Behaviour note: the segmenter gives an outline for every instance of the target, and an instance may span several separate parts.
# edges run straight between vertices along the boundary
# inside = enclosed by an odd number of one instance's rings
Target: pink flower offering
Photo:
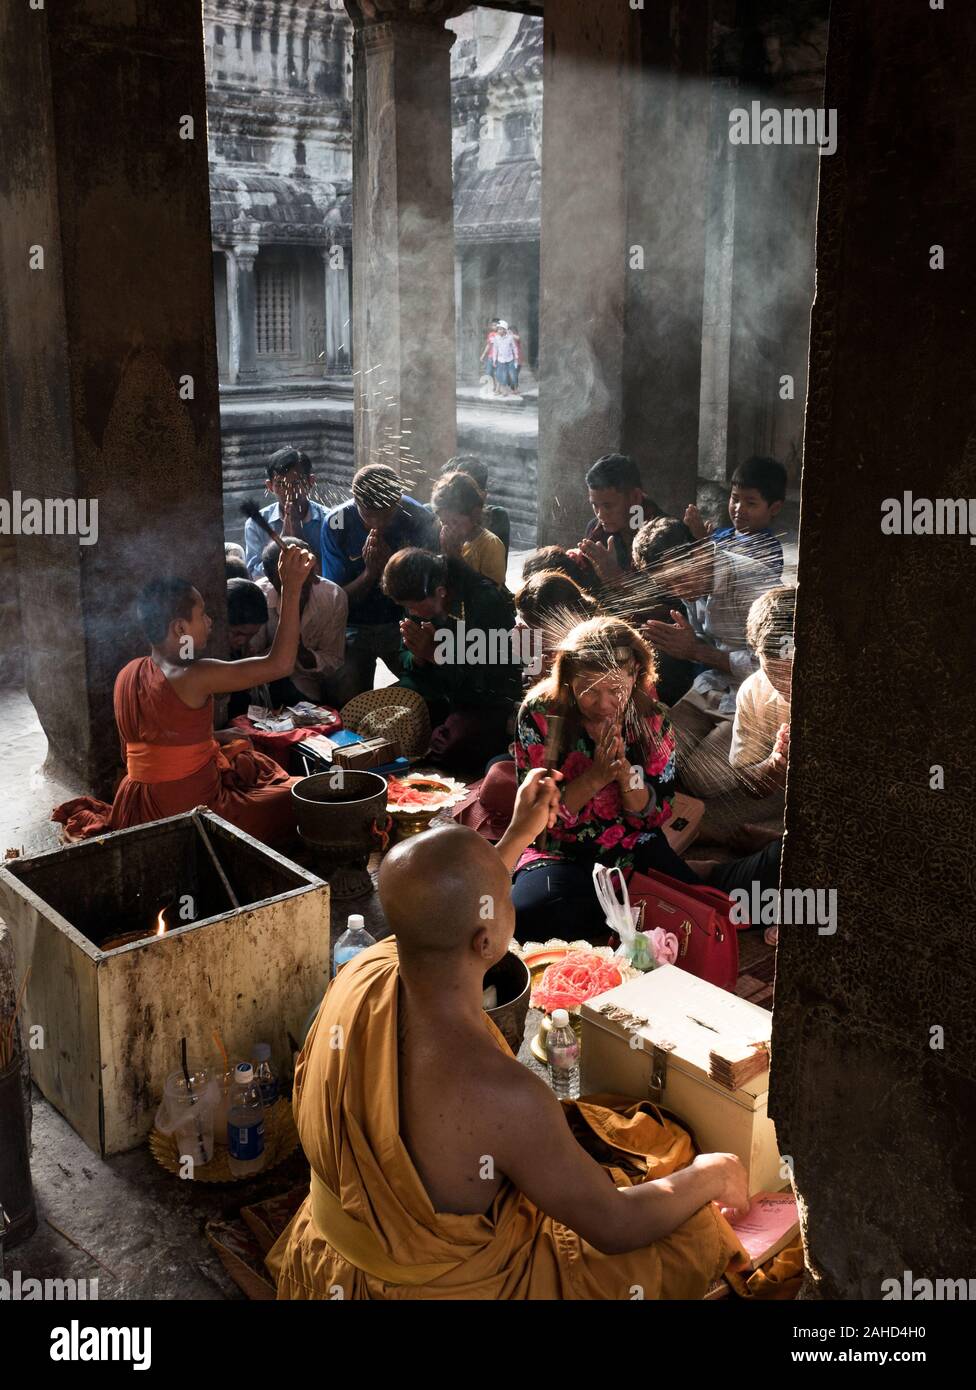
[[[550,1013],[556,1008],[575,1009],[583,1002],[618,986],[622,980],[619,968],[596,953],[573,950],[562,959],[554,962],[547,967],[531,997],[532,1005]]]
[[[653,955],[658,966],[677,963],[680,946],[677,936],[672,933],[667,932],[662,928],[656,928],[649,932],[645,933],[649,941]]]

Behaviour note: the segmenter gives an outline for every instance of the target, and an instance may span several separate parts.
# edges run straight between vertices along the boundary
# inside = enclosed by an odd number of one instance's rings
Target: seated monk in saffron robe
[[[296,832],[291,790],[295,780],[239,736],[221,745],[213,734],[213,697],[281,679],[294,669],[299,639],[299,606],[303,583],[316,561],[313,555],[298,547],[287,547],[279,557],[282,590],[280,618],[273,645],[264,656],[228,662],[201,657],[213,628],[201,594],[182,579],[159,579],[149,584],[139,597],[139,615],[152,654],[131,661],[117,676],[114,692],[114,709],[127,768],[111,805],[87,796],[57,806],[51,818],[65,825],[66,838],[75,840],[128,828],[182,813],[203,805],[266,844],[286,843]]]
[[[281,1299],[701,1299],[714,1279],[741,1257],[741,1247],[715,1203],[734,1210],[748,1207],[746,1173],[734,1154],[695,1155],[689,1135],[646,1104],[622,1102],[630,1120],[609,1104],[560,1103],[542,1080],[517,1061],[482,1007],[483,975],[507,951],[514,928],[509,873],[524,847],[555,820],[556,783],[537,768],[520,787],[512,824],[497,849],[467,827],[432,830],[395,846],[382,865],[378,891],[394,937],[369,948],[345,966],[327,991],[297,1065],[294,1102],[295,1120],[312,1172],[311,1193],[266,1258]],[[577,1141],[566,1119],[574,1112],[602,1135],[634,1133],[628,1152],[646,1155],[646,1180],[625,1188],[626,1172],[608,1173]]]

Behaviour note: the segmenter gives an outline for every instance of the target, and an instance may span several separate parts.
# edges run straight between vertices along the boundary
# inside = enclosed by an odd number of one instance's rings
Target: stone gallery
[[[961,5],[882,5],[881,0],[494,0],[170,0],[9,0],[0,10],[0,1247],[0,1300],[37,1305],[37,1349],[55,1359],[180,1365],[179,1326],[239,1301],[669,1301],[697,1331],[760,1302],[763,1331],[748,1359],[778,1369],[823,1336],[841,1362],[938,1359],[951,1326],[927,1305],[966,1300],[973,1286],[973,768],[974,279],[968,248],[976,101],[958,60],[976,44],[976,14]],[[926,1303],[885,1319],[884,1346],[846,1302]],[[65,1315],[64,1300],[112,1302],[116,1336]],[[726,1368],[741,1340],[695,1336],[692,1364]]]

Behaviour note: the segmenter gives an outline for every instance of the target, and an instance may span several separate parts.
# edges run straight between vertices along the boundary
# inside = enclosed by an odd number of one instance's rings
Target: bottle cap
[[[567,1010],[563,1009],[555,1009],[552,1014],[552,1025],[555,1029],[569,1027],[569,1015]]]
[[[348,916],[347,925],[347,929],[352,930],[356,929],[365,930],[365,925],[364,916],[359,914],[352,914]]]
[[[235,1068],[235,1080],[236,1084],[250,1084],[253,1080],[253,1068],[251,1064],[246,1062],[242,1062],[237,1064]]]
[[[271,1057],[271,1045],[265,1042],[252,1044],[251,1054],[252,1062],[256,1063],[269,1062]]]

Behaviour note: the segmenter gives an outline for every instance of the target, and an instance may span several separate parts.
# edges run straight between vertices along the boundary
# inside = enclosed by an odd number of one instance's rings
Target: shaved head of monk
[[[510,875],[497,851],[480,835],[463,825],[433,829],[398,844],[384,859],[379,873],[379,897],[388,923],[396,937],[401,963],[415,962],[447,970],[479,969],[483,972],[503,956],[513,936],[514,922]]]

